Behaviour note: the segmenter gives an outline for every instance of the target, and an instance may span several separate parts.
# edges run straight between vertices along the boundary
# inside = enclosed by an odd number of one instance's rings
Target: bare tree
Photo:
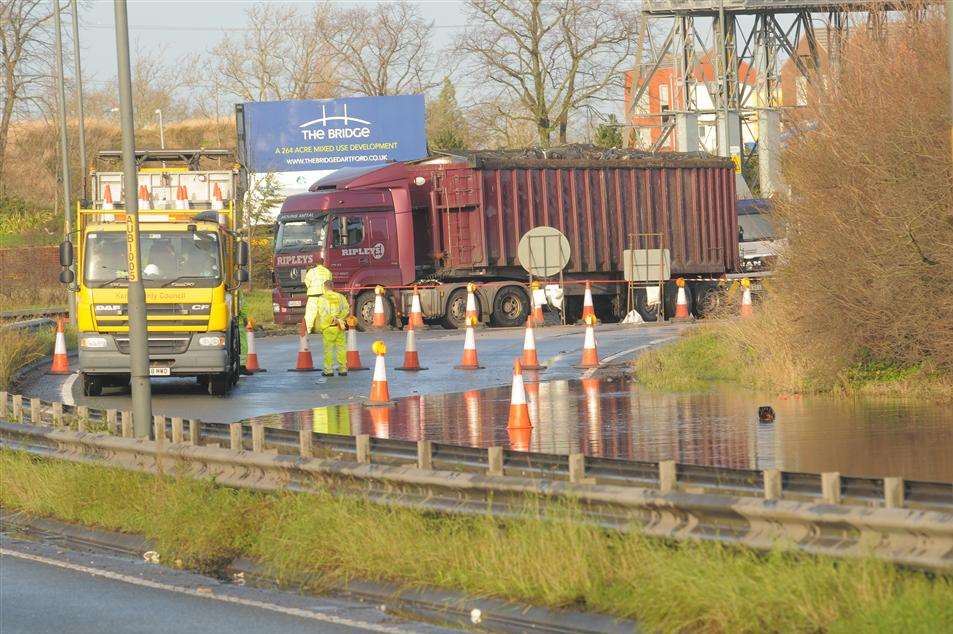
[[[36,105],[35,101],[49,85],[50,72],[49,61],[51,57],[49,25],[53,9],[49,2],[38,0],[4,0],[0,5],[0,57],[2,55],[4,96],[0,112],[0,192],[3,186],[4,161],[10,126],[14,116],[18,110],[28,111]]]
[[[535,125],[540,145],[548,147],[555,131],[561,144],[566,142],[571,116],[578,110],[592,108],[599,102],[612,99],[614,90],[621,94],[625,67],[631,63],[637,20],[632,10],[611,0],[533,0],[524,3],[514,0],[468,0],[468,22],[472,24],[458,39],[456,48],[470,60],[472,76],[491,83],[490,96],[514,103],[518,107],[504,116],[516,121],[530,121]]]
[[[214,83],[227,92],[248,101],[318,98],[327,98],[334,94],[336,87],[333,54],[323,42],[320,34],[333,30],[332,11],[329,4],[316,4],[311,14],[305,14],[297,8],[265,3],[253,6],[247,10],[248,29],[242,38],[236,39],[226,35],[211,52],[216,68]]]
[[[342,91],[346,93],[373,96],[424,92],[439,85],[440,81],[434,81],[437,64],[430,45],[434,23],[425,19],[416,5],[401,1],[390,3],[378,3],[372,7],[360,6],[340,12],[335,21],[347,27],[326,29],[320,33],[324,42],[335,53],[340,72],[339,80]]]

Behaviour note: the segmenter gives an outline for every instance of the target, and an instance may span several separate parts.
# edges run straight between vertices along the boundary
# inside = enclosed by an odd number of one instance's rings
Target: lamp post
[[[164,135],[164,131],[162,113],[161,109],[157,108],[155,111],[156,116],[157,114],[160,139],[160,148],[165,149]]]
[[[124,201],[125,205],[128,266],[128,311],[130,358],[130,378],[132,399],[134,435],[138,437],[148,437],[152,422],[151,391],[148,373],[148,339],[144,288],[141,277],[141,263],[139,249],[139,225],[138,202],[136,191],[138,180],[136,165],[132,91],[126,0],[114,0],[122,140],[123,176],[125,185]]]
[[[82,197],[83,205],[87,207],[88,195],[88,173],[84,118],[83,89],[78,24],[78,13],[77,0],[71,0],[72,18],[72,27],[74,62],[74,72],[76,84],[76,103],[78,123],[78,140],[80,159],[80,171],[82,187]]]
[[[66,117],[66,102],[62,45],[60,2],[56,0],[54,4],[55,48],[55,61],[57,72],[58,113],[59,117],[62,180],[64,208],[64,224],[65,240],[72,242],[73,222],[71,202],[71,192],[69,160],[68,135]],[[67,297],[70,323],[76,325],[76,300],[74,292],[68,292]]]

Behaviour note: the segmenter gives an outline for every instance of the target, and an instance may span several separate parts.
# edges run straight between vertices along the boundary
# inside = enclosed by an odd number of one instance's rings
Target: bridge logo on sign
[[[370,256],[377,260],[382,259],[385,253],[385,249],[384,244],[379,242],[370,247],[358,248],[346,248],[341,250],[341,256]]]
[[[347,104],[343,104],[344,115],[328,115],[325,104],[321,106],[322,116],[299,124],[303,140],[331,140],[368,138],[371,134],[371,127],[372,123],[368,120],[349,115]],[[328,122],[343,122],[344,127],[328,127]],[[312,130],[312,126],[321,126]]]

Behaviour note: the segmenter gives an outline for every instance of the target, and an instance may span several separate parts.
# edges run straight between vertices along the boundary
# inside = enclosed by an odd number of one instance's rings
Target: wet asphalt
[[[320,372],[302,373],[287,371],[295,365],[298,347],[298,336],[258,337],[257,348],[260,364],[267,372],[243,377],[227,398],[211,397],[192,379],[152,379],[154,414],[198,419],[213,422],[230,422],[260,415],[294,411],[327,405],[359,402],[368,398],[372,371],[352,372],[346,377],[323,378]],[[395,369],[402,365],[405,332],[359,333],[359,349],[364,365],[372,367],[374,359],[370,349],[374,340],[381,339],[387,344],[387,372],[391,397],[458,392],[503,386],[511,383],[513,361],[521,355],[525,329],[480,328],[476,332],[476,344],[481,370],[468,371],[453,369],[462,356],[464,333],[437,328],[417,332],[417,344],[421,365],[429,369],[421,372],[402,372]],[[644,349],[672,340],[686,325],[646,324],[636,325],[602,324],[596,326],[596,338],[602,366],[598,373],[619,372]],[[592,375],[594,371],[577,369],[584,341],[584,326],[553,325],[535,329],[539,360],[548,368],[537,376],[540,381],[582,378]],[[127,389],[108,388],[101,397],[83,397],[76,376],[51,376],[41,370],[24,377],[22,391],[31,396],[100,408],[128,409],[131,404]],[[321,338],[312,334],[310,343],[315,364],[321,365]]]

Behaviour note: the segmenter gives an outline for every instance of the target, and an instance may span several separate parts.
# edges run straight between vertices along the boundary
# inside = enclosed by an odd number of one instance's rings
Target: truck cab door
[[[350,283],[353,279],[367,264],[369,247],[369,224],[366,214],[341,214],[332,216],[329,222],[327,240],[327,263],[336,283]]]

